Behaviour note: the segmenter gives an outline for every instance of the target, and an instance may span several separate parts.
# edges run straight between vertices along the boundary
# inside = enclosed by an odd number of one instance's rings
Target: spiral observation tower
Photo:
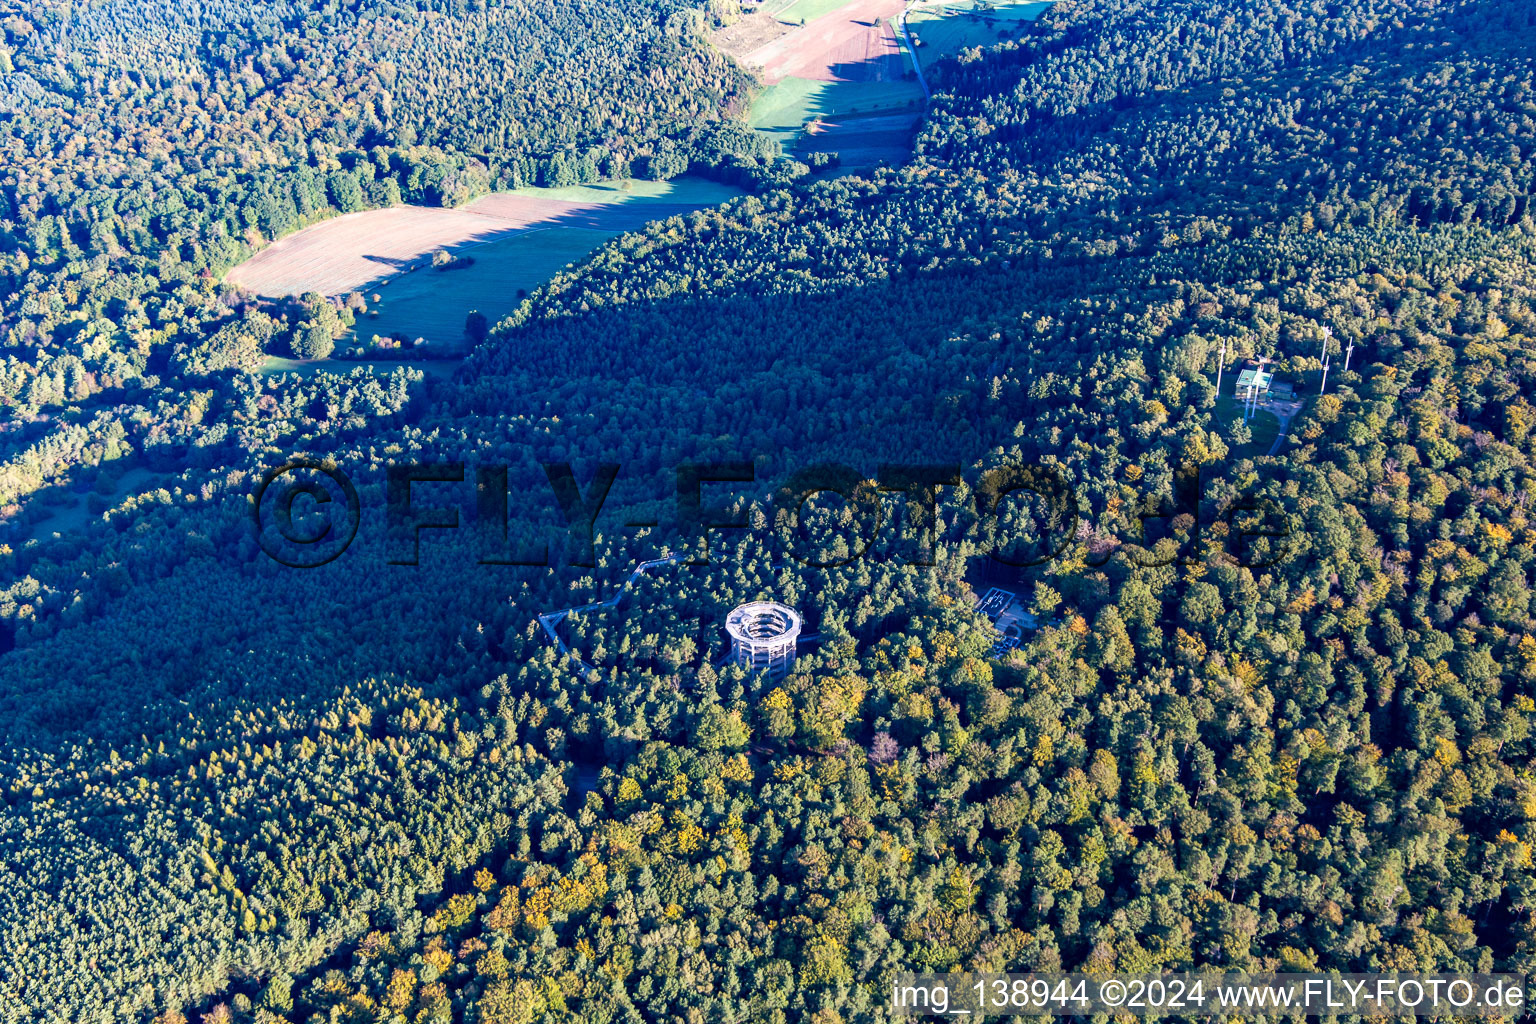
[[[752,602],[736,607],[726,619],[726,629],[732,640],[730,661],[751,671],[767,672],[774,679],[783,678],[794,663],[797,642],[803,623],[799,614],[787,606],[774,602]]]

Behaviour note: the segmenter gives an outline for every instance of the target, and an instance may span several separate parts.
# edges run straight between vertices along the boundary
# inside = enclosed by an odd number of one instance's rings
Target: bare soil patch
[[[228,281],[258,294],[273,297],[315,291],[331,296],[373,285],[420,265],[436,249],[453,249],[481,243],[535,228],[555,226],[599,226],[596,212],[606,205],[503,194],[484,197],[464,207],[452,209],[406,206],[349,214],[318,224],[276,242],[229,272]],[[635,211],[635,223],[676,212],[652,205]],[[615,211],[607,210],[609,220]]]
[[[391,279],[427,265],[434,249],[459,250],[528,232],[567,228],[594,229],[611,235],[731,199],[739,190],[697,179],[679,179],[666,183],[637,182],[633,191],[604,185],[548,191],[553,194],[495,193],[456,209],[405,206],[359,212],[316,224],[278,241],[230,271],[225,280],[257,294],[272,298],[314,291],[331,296],[382,285]],[[472,266],[445,276],[443,286],[475,276]]]
[[[905,67],[893,25],[904,7],[903,0],[859,0],[798,27],[745,54],[743,62],[761,69],[765,82],[772,84],[788,77],[825,81],[891,81],[901,79]]]
[[[716,32],[712,38],[713,45],[723,53],[740,60],[752,52],[777,38],[795,30],[795,26],[780,21],[766,12],[758,11]]]

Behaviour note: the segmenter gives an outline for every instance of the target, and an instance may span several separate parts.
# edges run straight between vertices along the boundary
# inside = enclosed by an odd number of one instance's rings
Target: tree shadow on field
[[[371,254],[364,254],[362,258],[368,261],[381,264],[393,270],[398,271],[409,269],[422,263],[431,257],[421,256],[407,258],[403,257],[390,257]]]

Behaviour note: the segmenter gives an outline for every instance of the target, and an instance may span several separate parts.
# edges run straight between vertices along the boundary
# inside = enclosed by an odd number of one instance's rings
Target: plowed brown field
[[[560,201],[513,195],[492,195],[458,209],[405,206],[350,214],[318,224],[278,241],[230,271],[226,280],[264,296],[286,296],[311,291],[335,295],[376,283],[415,264],[439,248],[453,249],[534,228],[589,221],[591,212],[602,207],[598,204]]]
[[[893,23],[904,8],[904,0],[857,0],[831,13],[815,19],[755,49],[743,57],[745,63],[760,68],[765,82],[772,84],[790,76],[821,81],[889,81],[901,79],[904,65]]]

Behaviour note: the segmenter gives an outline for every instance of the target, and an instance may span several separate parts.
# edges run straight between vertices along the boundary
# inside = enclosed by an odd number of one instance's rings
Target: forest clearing
[[[459,208],[406,205],[347,214],[311,226],[275,242],[231,270],[226,280],[267,298],[376,289],[378,297],[341,345],[366,347],[369,337],[424,338],[439,352],[462,344],[465,314],[477,308],[493,323],[513,310],[522,297],[617,233],[736,196],[738,189],[686,177],[664,182],[641,181],[562,188],[528,188],[488,195]],[[837,153],[844,167],[866,167],[903,157],[921,110],[922,92],[896,34],[903,0],[797,0],[773,14],[764,8],[716,34],[716,45],[759,73],[768,85],[753,103],[749,123],[778,139],[791,154]],[[1021,18],[1037,16],[1045,3],[1026,3],[977,11],[971,3],[913,8],[912,25],[922,30],[924,51],[951,52],[980,32],[991,34]],[[427,272],[426,264],[434,251],[461,252],[473,247],[473,258],[449,273]]]
[[[358,212],[322,221],[274,243],[231,270],[225,279],[259,295],[282,298],[312,291],[334,296],[376,285],[419,267],[437,248],[454,251],[535,230],[566,228],[602,232],[604,237],[727,199],[738,193],[729,187],[694,179],[676,179],[664,182],[633,182],[560,189],[532,188],[491,194],[459,208],[400,206]],[[453,273],[466,275],[473,267]]]
[[[761,76],[766,86],[753,103],[749,121],[755,128],[776,137],[786,151],[800,157],[819,152],[838,152],[844,167],[863,167],[901,158],[906,152],[922,106],[923,92],[897,39],[896,24],[904,5],[898,0],[856,0],[835,5],[801,0],[775,16],[759,11],[717,34],[715,43]],[[801,25],[790,22],[798,17],[807,18]]]
[[[402,334],[442,342],[457,341],[465,312],[480,307],[493,321],[515,307],[518,291],[532,289],[569,261],[583,256],[608,236],[733,197],[738,191],[693,179],[629,182],[562,189],[528,188],[486,196],[457,209],[406,205],[352,213],[321,222],[275,242],[231,270],[225,280],[269,299],[317,292],[328,296],[377,287],[382,298],[355,334]],[[777,16],[760,10],[716,35],[715,44],[761,74],[768,86],[754,103],[749,123],[779,139],[792,153],[839,152],[847,166],[865,166],[904,155],[923,97],[895,32],[903,0],[798,0]],[[474,260],[492,263],[406,284],[397,278],[423,267],[435,250],[457,251],[478,246]],[[778,19],[797,15],[808,20],[798,26]],[[513,276],[491,280],[493,269]],[[539,230],[538,240],[515,237]]]
[[[968,48],[993,45],[1019,33],[1028,22],[1032,22],[1051,6],[1051,0],[1024,0],[1014,3],[994,4],[969,0],[954,2],[933,2],[914,3],[908,13],[907,28],[913,33],[919,59],[926,66],[946,55],[954,54]]]

